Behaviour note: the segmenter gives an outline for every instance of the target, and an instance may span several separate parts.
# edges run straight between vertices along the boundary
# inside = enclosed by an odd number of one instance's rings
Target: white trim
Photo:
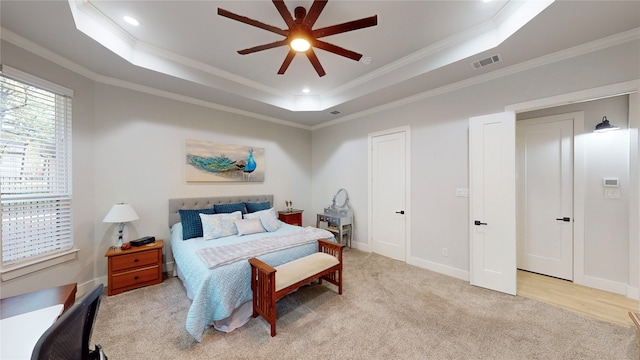
[[[387,135],[401,132],[405,132],[405,217],[406,221],[405,236],[405,261],[409,260],[411,253],[411,235],[412,231],[411,222],[412,215],[411,198],[411,129],[409,125],[395,128],[369,133],[367,146],[368,158],[368,179],[367,183],[368,195],[368,205],[367,214],[368,218],[367,241],[367,248],[368,252],[373,251],[372,236],[372,209],[371,209],[373,197],[371,184],[373,180],[372,167],[372,138],[379,136]]]
[[[35,43],[5,28],[0,27],[0,38],[13,44],[94,81],[148,93],[154,95],[251,117],[261,120],[265,120],[312,131],[363,117],[367,115],[384,111],[454,91],[542,66],[640,39],[640,28],[633,29],[585,44],[577,46],[478,76],[434,89],[418,94],[329,121],[313,126],[299,124],[221,105],[216,103],[206,101],[155,89],[155,92],[150,92],[152,88],[98,74]]]
[[[41,270],[69,261],[77,259],[77,253],[80,249],[74,248],[69,250],[49,255],[31,260],[3,266],[0,269],[2,281],[6,281]]]
[[[539,67],[568,59],[632,41],[640,39],[640,28],[636,28],[622,33],[554,53],[507,67],[481,75],[450,84],[378,106],[369,109],[316,125],[310,127],[312,131],[363,117],[372,114],[388,110],[451,92],[529,70]],[[608,93],[608,96],[615,96],[615,94]],[[505,111],[516,110],[507,108]]]
[[[629,266],[629,280],[636,279],[636,283],[636,287],[628,287],[627,296],[636,299],[640,299],[640,290],[637,286],[640,285],[640,246],[640,143],[639,133],[640,121],[640,93],[634,93],[629,95],[629,119],[628,123],[629,139],[629,184],[635,184],[636,186],[629,186],[629,235],[630,239],[629,248],[629,253],[639,257],[629,257],[630,266],[632,264],[631,260],[635,260],[635,267]]]
[[[504,111],[514,111],[517,113],[531,111],[540,109],[567,105],[577,103],[590,101],[638,92],[640,88],[640,79],[588,89],[574,92],[525,102],[506,106]]]
[[[0,70],[2,74],[8,77],[34,86],[60,95],[64,95],[69,97],[73,97],[73,90],[67,88],[62,86],[46,80],[27,73],[16,69],[7,65],[0,65]]]
[[[467,271],[445,265],[431,261],[422,259],[412,256],[408,258],[407,263],[425,269],[449,276],[462,280],[469,282],[470,278],[469,271]]]

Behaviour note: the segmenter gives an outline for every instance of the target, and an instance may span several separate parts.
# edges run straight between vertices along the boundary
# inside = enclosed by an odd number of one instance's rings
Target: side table
[[[302,216],[303,210],[296,209],[292,209],[290,210],[278,211],[278,216],[279,220],[291,225],[302,226]]]
[[[158,284],[162,282],[162,252],[164,245],[163,240],[156,240],[155,242],[137,247],[132,247],[126,250],[122,250],[114,247],[110,248],[105,255],[108,259],[108,295],[111,296],[126,291],[149,285]]]

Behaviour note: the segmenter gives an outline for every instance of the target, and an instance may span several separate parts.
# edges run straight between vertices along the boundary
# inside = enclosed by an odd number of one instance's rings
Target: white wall
[[[94,82],[5,42],[2,43],[2,63],[75,90],[73,139],[74,143],[74,240],[80,251],[77,260],[9,281],[0,283],[0,296],[4,297],[19,293],[75,281],[82,285],[102,280],[107,272],[104,254],[115,238],[115,228],[100,222],[113,203],[123,200],[132,203],[141,218],[129,227],[128,237],[151,235],[168,239],[167,199],[174,197],[211,195],[273,193],[280,209],[287,198],[304,210],[304,225],[315,224],[315,214],[330,203],[331,198],[340,187],[348,189],[356,217],[355,244],[367,246],[367,133],[408,125],[412,128],[412,209],[407,209],[413,223],[410,262],[457,276],[468,271],[468,199],[455,197],[455,189],[468,187],[467,125],[469,117],[503,111],[507,105],[640,78],[640,43],[635,41],[572,59],[493,79],[489,81],[423,99],[312,132],[266,122]],[[184,181],[184,142],[188,138],[262,147],[266,149],[266,182],[257,184],[189,184]],[[592,275],[626,283],[628,275],[606,272],[611,263],[593,263],[586,264]],[[448,258],[441,255],[442,247],[448,247]],[[172,262],[169,253],[165,261]]]
[[[81,294],[96,281],[106,282],[107,264],[104,255],[109,247],[116,242],[117,227],[101,221],[114,203],[123,201],[131,204],[141,218],[127,226],[125,233],[126,240],[150,234],[169,241],[168,198],[232,195],[273,194],[276,209],[284,209],[284,200],[293,200],[295,207],[311,210],[311,131],[276,124],[95,82],[63,68],[3,41],[1,62],[5,64],[74,90],[73,109],[73,143],[74,243],[80,250],[76,260],[8,281],[0,282],[0,296],[4,297],[61,284],[77,282]],[[265,148],[265,181],[260,183],[186,183],[185,178],[185,143],[187,139],[253,146]],[[315,223],[315,216],[309,211],[304,213],[303,222],[306,226]],[[171,265],[173,260],[167,245],[164,262]]]
[[[274,194],[275,208],[283,209],[285,200],[292,200],[295,206],[304,209],[311,209],[311,174],[310,131],[253,119],[98,83],[95,87],[95,173],[96,240],[100,249],[106,250],[114,242],[115,226],[102,223],[102,219],[114,203],[123,201],[131,204],[141,218],[129,225],[129,239],[152,234],[158,238],[169,239],[168,216],[168,198],[260,194]],[[254,183],[187,183],[185,179],[186,139],[192,139],[229,144],[246,145],[265,148],[265,181]],[[97,258],[98,275],[106,275],[106,258]],[[303,223],[310,224],[312,216],[308,212],[303,214]],[[170,253],[165,250],[165,262],[171,264],[172,260]]]
[[[408,262],[463,278],[469,268],[469,240],[468,199],[455,197],[456,188],[468,188],[468,119],[473,116],[501,112],[509,105],[640,78],[640,45],[637,40],[596,52],[524,71],[505,75],[476,85],[433,96],[425,95],[424,99],[328,127],[318,129],[313,132],[313,211],[321,211],[336,189],[343,187],[349,191],[356,218],[355,244],[362,248],[369,248],[367,229],[367,135],[373,132],[406,125],[411,126],[412,162],[412,210],[406,215],[411,216],[411,253]],[[595,259],[589,254],[586,266],[592,276],[601,277],[626,284],[629,273],[620,271],[617,261],[627,262],[626,257],[622,259],[613,258]],[[440,250],[448,247],[448,257],[443,257]],[[629,245],[628,234],[622,241]]]

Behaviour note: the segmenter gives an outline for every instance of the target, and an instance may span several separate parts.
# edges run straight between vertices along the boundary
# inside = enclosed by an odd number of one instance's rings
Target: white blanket
[[[292,247],[316,241],[319,239],[329,239],[333,237],[333,234],[326,230],[312,227],[305,227],[298,231],[281,235],[261,238],[256,240],[235,244],[217,247],[203,248],[198,250],[198,254],[206,265],[210,269],[237,261],[254,257],[274,251]]]

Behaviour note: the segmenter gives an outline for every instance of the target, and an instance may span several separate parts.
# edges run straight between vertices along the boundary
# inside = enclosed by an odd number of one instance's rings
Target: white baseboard
[[[176,262],[169,262],[165,264],[164,263],[165,272],[169,274],[169,276],[173,276],[173,271],[175,263]]]
[[[627,290],[626,295],[627,297],[632,299],[639,300],[640,298],[640,289],[636,287],[634,287],[627,285]]]
[[[372,252],[371,246],[368,244],[357,242],[353,242],[352,247],[353,248],[366,252]]]
[[[456,278],[466,281],[469,281],[469,272],[455,268],[430,261],[414,257],[410,257],[406,263],[413,265],[432,271]]]
[[[639,290],[626,284],[596,277],[584,275],[578,279],[574,279],[574,283],[597,289],[611,292],[624,295],[630,298],[638,299]]]
[[[103,276],[105,277],[100,277],[96,278],[93,280],[80,284],[77,285],[76,299],[80,297],[86,293],[90,291],[96,286],[102,283],[106,288],[107,286],[107,276]]]

